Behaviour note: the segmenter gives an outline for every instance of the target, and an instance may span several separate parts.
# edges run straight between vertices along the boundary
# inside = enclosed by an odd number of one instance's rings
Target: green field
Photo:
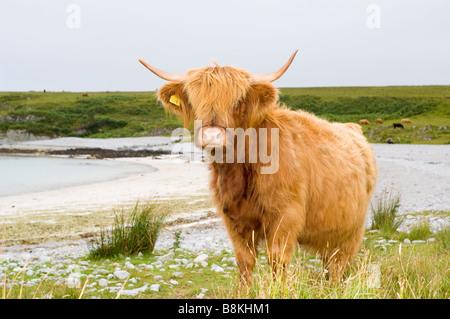
[[[42,135],[54,137],[68,136],[106,138],[113,137],[134,137],[154,135],[168,135],[175,128],[181,126],[181,122],[173,116],[167,115],[157,100],[154,92],[89,92],[87,98],[78,92],[0,92],[0,134],[5,134],[9,130],[24,130],[34,135]],[[359,123],[360,118],[369,120],[370,124],[363,127],[364,133],[370,142],[384,143],[390,137],[395,143],[436,144],[450,144],[450,86],[393,86],[391,87],[335,87],[313,88],[280,88],[280,102],[295,110],[305,110],[332,121]],[[402,118],[409,118],[413,123],[404,125],[404,129],[394,129],[392,124],[401,122]],[[376,118],[381,118],[384,124],[376,124]]]

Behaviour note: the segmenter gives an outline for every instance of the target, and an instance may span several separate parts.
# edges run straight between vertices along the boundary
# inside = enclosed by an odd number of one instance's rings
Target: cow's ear
[[[250,88],[247,94],[246,102],[246,106],[250,114],[252,125],[257,125],[262,118],[269,108],[274,106],[278,99],[278,90],[272,85],[268,83],[253,83]]]
[[[183,119],[184,127],[188,128],[190,124],[191,120],[192,109],[190,106],[188,99],[184,90],[184,84],[181,82],[169,82],[158,90],[158,98],[162,103],[166,111],[170,113],[173,113]]]

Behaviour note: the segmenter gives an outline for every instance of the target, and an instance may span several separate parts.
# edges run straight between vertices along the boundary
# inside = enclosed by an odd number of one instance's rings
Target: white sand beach
[[[166,155],[158,157],[103,159],[109,161],[123,161],[149,165],[156,169],[154,172],[132,176],[111,181],[31,194],[0,197],[0,215],[32,213],[54,211],[75,211],[79,212],[101,210],[155,198],[170,198],[189,195],[207,195],[209,185],[207,163],[191,160],[190,150],[198,151],[188,143],[170,144],[170,137],[145,137],[139,138],[96,139],[66,138],[12,143],[0,145],[14,148],[31,149],[58,149],[82,147],[96,147],[106,149],[144,149],[177,148],[177,155]],[[402,194],[401,212],[405,213],[429,210],[450,210],[450,145],[405,145],[373,144],[379,170],[379,174],[374,199],[378,198],[384,191],[397,190]]]

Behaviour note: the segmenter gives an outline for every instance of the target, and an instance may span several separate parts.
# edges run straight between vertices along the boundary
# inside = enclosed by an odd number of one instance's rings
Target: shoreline
[[[36,193],[4,197],[0,197],[0,225],[21,219],[31,223],[39,217],[41,223],[51,222],[54,216],[75,215],[88,220],[95,220],[96,216],[107,212],[110,216],[114,209],[134,206],[137,201],[144,202],[150,199],[167,203],[179,202],[171,221],[179,219],[179,224],[166,227],[158,240],[157,247],[166,247],[174,241],[173,231],[182,230],[186,246],[197,249],[219,248],[215,238],[228,247],[228,241],[226,231],[221,221],[214,217],[215,211],[206,199],[210,197],[209,186],[209,171],[206,162],[191,162],[188,155],[189,146],[187,142],[180,153],[169,155],[170,145],[164,144],[149,144],[147,139],[124,139],[100,140],[97,148],[101,149],[108,144],[110,150],[121,152],[155,150],[166,152],[160,155],[145,157],[112,157],[107,159],[113,161],[123,161],[153,166],[155,171],[144,174],[122,178],[111,181]],[[402,145],[372,144],[377,160],[379,175],[376,189],[372,200],[379,198],[388,191],[394,189],[402,193],[400,213],[407,216],[405,229],[424,217],[430,220],[434,229],[450,225],[449,213],[450,209],[450,145]],[[7,147],[24,151],[30,156],[32,150],[43,150],[49,152],[56,150],[69,152],[74,143],[63,146],[64,139],[18,143]],[[46,238],[37,245],[23,245],[5,246],[3,250],[14,255],[14,251],[29,250],[33,247],[50,246],[54,238]],[[76,242],[74,249],[81,249],[89,239],[75,232],[70,228],[66,242]],[[91,150],[92,143],[98,141],[70,139],[83,149]],[[91,156],[84,154],[53,154],[52,156]],[[60,243],[53,242],[54,249],[62,249]],[[433,216],[433,211],[441,212],[440,217]]]

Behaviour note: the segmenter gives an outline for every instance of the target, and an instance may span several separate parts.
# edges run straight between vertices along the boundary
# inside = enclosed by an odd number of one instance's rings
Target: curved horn
[[[140,59],[139,60],[140,64],[141,63],[148,69],[156,75],[161,78],[168,81],[181,81],[188,75],[185,73],[172,73],[163,71],[148,64],[144,61]]]
[[[291,56],[287,62],[278,70],[272,73],[268,74],[252,74],[251,77],[251,81],[254,82],[272,82],[278,79],[284,74],[291,64],[298,51],[297,49]]]

